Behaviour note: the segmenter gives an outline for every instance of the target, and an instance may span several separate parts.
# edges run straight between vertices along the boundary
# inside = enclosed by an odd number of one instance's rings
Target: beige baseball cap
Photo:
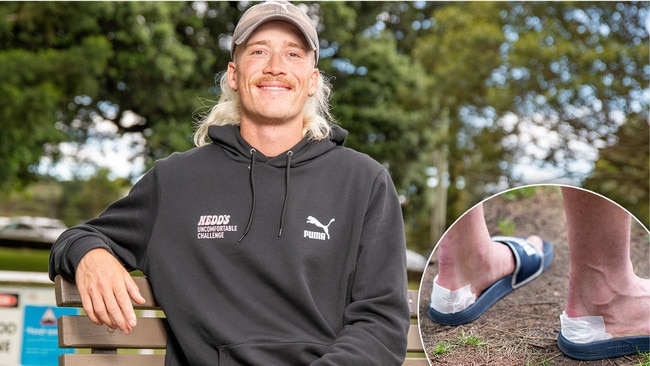
[[[250,7],[241,17],[233,33],[233,39],[230,53],[232,59],[236,46],[244,43],[259,26],[264,23],[273,20],[280,20],[288,22],[296,26],[303,34],[308,44],[315,52],[315,59],[317,64],[319,55],[319,44],[317,32],[311,20],[306,13],[287,1],[279,0],[270,0]]]

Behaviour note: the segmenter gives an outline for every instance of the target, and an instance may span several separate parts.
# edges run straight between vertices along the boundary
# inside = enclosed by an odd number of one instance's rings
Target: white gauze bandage
[[[457,290],[450,290],[440,286],[437,283],[437,274],[433,282],[433,287],[431,297],[430,306],[437,311],[444,314],[453,314],[464,310],[474,303],[476,299],[476,297],[471,291],[469,284]]]
[[[588,316],[572,318],[567,315],[564,310],[560,317],[562,334],[568,341],[579,344],[588,343],[604,340],[611,339],[613,336],[605,331],[605,324],[602,316]]]

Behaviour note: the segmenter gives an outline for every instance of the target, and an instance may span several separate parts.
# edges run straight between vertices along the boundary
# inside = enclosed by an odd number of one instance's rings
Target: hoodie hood
[[[251,190],[252,202],[248,222],[239,243],[246,237],[252,225],[256,207],[255,170],[255,164],[265,164],[275,167],[285,169],[285,192],[278,233],[278,237],[282,236],[285,214],[290,193],[291,168],[303,165],[331,150],[338,146],[342,146],[347,136],[347,131],[337,126],[332,126],[329,138],[316,141],[311,141],[305,137],[292,148],[275,157],[267,157],[250,145],[241,135],[239,126],[227,125],[223,126],[211,126],[208,130],[208,135],[215,145],[221,146],[233,160],[250,163],[249,168],[250,173],[249,180]]]
[[[285,167],[287,163],[286,155],[290,151],[292,152],[291,167],[297,167],[317,157],[338,146],[343,146],[348,133],[345,129],[335,125],[331,127],[331,132],[329,138],[316,141],[312,141],[308,138],[304,138],[297,144],[289,150],[275,157],[267,157],[259,152],[242,137],[240,131],[239,126],[231,125],[223,126],[210,126],[208,130],[208,135],[214,144],[222,147],[232,159],[239,161],[246,162],[251,162],[251,150],[256,150],[255,159],[257,163],[268,164],[275,167]]]

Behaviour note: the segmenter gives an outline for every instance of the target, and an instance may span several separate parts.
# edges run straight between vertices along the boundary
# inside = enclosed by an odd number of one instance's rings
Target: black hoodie
[[[395,189],[386,168],[367,156],[342,146],[348,132],[335,126],[331,138],[318,141],[304,140],[285,153],[272,158],[260,154],[243,139],[235,126],[212,127],[208,131],[214,143],[161,159],[133,188],[128,196],[112,204],[97,218],[67,230],[54,244],[50,258],[50,278],[59,273],[71,279],[82,256],[92,248],[103,247],[116,255],[128,269],[140,269],[146,274],[170,324],[166,365],[400,365],[405,355],[409,314],[406,298],[405,241],[400,207]]]

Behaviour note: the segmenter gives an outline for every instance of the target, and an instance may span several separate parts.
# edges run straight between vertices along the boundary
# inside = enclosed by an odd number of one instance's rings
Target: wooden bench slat
[[[412,324],[409,328],[407,340],[407,352],[424,352],[424,349],[421,340],[417,324]]]
[[[117,366],[121,365],[142,366],[164,366],[164,355],[160,354],[148,355],[133,355],[121,354],[117,355],[95,354],[64,354],[59,357],[59,366]]]
[[[418,298],[419,294],[417,290],[408,290],[407,296],[410,313],[411,318],[417,318],[417,306]]]
[[[402,366],[431,366],[426,358],[408,358],[403,362]]]
[[[138,324],[131,333],[127,335],[118,330],[113,330],[105,326],[98,326],[93,323],[85,316],[63,316],[58,318],[59,343],[59,347],[64,348],[132,348],[155,349],[164,349],[166,346],[166,340],[165,319],[157,318],[150,318],[138,317]]]
[[[417,310],[419,291],[417,290],[408,290],[408,301],[412,323],[409,328],[407,338],[407,352],[419,352],[424,353],[424,348],[419,331],[419,327],[417,323]],[[428,365],[427,359],[412,358],[408,358],[402,366],[415,366],[420,365],[420,360],[424,360],[423,365]]]
[[[138,349],[164,349],[166,345],[166,319],[159,318],[138,317],[138,324],[129,335],[124,335],[118,330],[114,331],[105,326],[98,326],[94,324],[85,316],[63,316],[58,319],[59,335],[59,348],[90,348],[96,351],[105,350],[115,350],[119,348]],[[59,357],[59,366],[117,366],[121,365],[158,366],[164,366],[164,354],[148,355],[95,353],[93,354],[64,354]],[[412,322],[408,332],[407,347],[408,352],[415,353],[415,357],[411,356],[404,361],[403,366],[430,366],[425,356],[417,323],[417,308],[418,290],[408,290],[408,300],[411,320]],[[60,275],[55,278],[55,293],[58,306],[67,307],[82,307],[80,296],[74,283],[64,280]],[[144,305],[133,304],[136,309],[160,309],[154,298],[150,285],[145,277],[133,277],[146,301]],[[417,353],[421,353],[423,357],[418,357]]]
[[[61,356],[59,365],[64,366],[108,366],[127,365],[150,366],[164,366],[164,355],[99,355],[77,354],[66,354]],[[426,358],[408,358],[404,361],[403,366],[430,366]]]
[[[60,276],[55,277],[55,283],[56,293],[55,291],[57,305],[61,307],[83,307],[79,293],[75,284],[64,279]],[[139,277],[135,276],[132,277],[138,286],[142,295],[147,301],[141,305],[133,302],[134,308],[141,309],[160,309],[154,297],[152,290],[146,277]]]

